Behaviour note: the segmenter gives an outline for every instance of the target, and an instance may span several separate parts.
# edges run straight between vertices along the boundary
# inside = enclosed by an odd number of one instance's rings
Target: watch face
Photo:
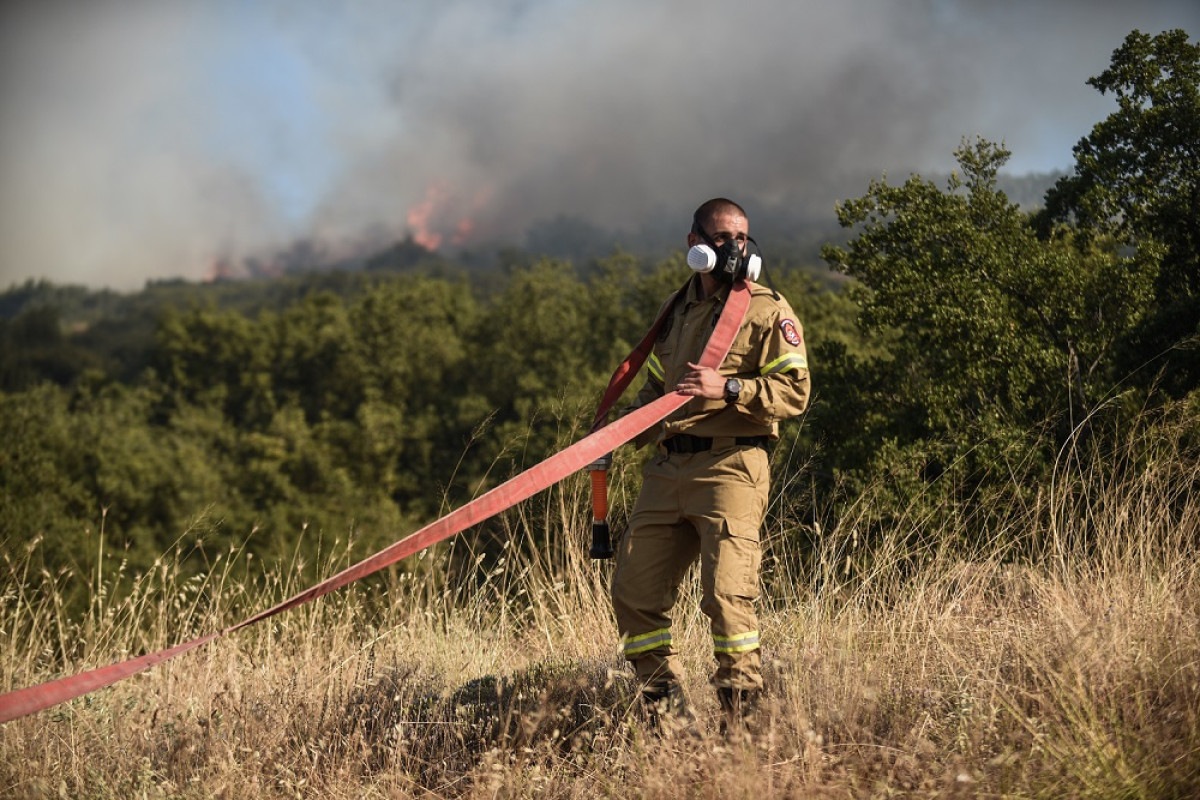
[[[725,388],[725,399],[727,403],[732,403],[736,401],[741,389],[741,384],[737,379],[731,378],[726,381]]]

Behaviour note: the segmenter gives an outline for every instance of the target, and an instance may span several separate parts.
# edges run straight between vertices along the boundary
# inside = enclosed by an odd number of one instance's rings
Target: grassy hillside
[[[676,624],[689,672],[687,687],[708,732],[700,741],[656,740],[635,714],[634,687],[620,659],[605,591],[610,565],[585,559],[585,481],[580,475],[504,515],[509,544],[497,555],[471,557],[461,539],[393,572],[224,639],[109,689],[0,728],[0,795],[27,797],[864,797],[1193,797],[1200,793],[1200,573],[1195,556],[1200,510],[1192,489],[1200,472],[1181,455],[1195,418],[1131,433],[1124,448],[1104,453],[1065,451],[1051,482],[1017,514],[997,515],[985,507],[953,523],[903,516],[885,540],[868,549],[858,538],[858,522],[876,516],[870,491],[830,531],[808,531],[818,548],[804,560],[785,548],[798,524],[773,508],[762,625],[770,695],[765,733],[754,744],[732,743],[717,737],[706,627],[694,590],[677,610]],[[219,628],[299,588],[285,573],[260,581],[236,550],[217,560],[208,576],[181,580],[173,552],[113,605],[105,601],[123,574],[43,575],[39,590],[7,589],[0,597],[0,686],[7,690],[119,659]],[[81,579],[101,587],[88,614],[68,619],[57,602],[66,583]],[[964,532],[1005,519],[982,547]],[[776,453],[777,483],[790,480],[787,453]],[[344,553],[326,553],[325,573],[344,565]],[[479,567],[461,575],[446,574],[451,563]],[[31,577],[9,574],[5,586],[25,586]]]

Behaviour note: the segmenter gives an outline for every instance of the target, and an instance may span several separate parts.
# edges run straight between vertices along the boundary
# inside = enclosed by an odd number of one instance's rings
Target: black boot
[[[753,741],[758,733],[758,713],[761,694],[761,689],[736,689],[729,687],[718,687],[717,692],[721,711],[720,734],[730,741]]]
[[[699,733],[695,715],[687,702],[680,684],[674,681],[657,684],[652,684],[643,689],[641,697],[646,716],[649,730],[658,736],[668,738],[679,735],[698,737]]]

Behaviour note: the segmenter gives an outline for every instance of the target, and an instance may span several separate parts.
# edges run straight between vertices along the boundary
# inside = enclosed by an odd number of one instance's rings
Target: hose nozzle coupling
[[[609,559],[613,554],[609,524],[607,520],[608,512],[608,502],[607,473],[612,463],[611,451],[590,464],[588,468],[591,477],[593,514],[592,535],[592,543],[589,554],[592,559]]]
[[[608,471],[612,465],[612,453],[610,452],[598,458],[587,466],[587,471]]]

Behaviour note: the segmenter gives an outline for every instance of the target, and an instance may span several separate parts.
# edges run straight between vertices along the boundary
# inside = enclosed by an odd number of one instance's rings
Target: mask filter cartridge
[[[752,254],[747,257],[743,257],[731,248],[729,253],[725,253],[725,264],[716,277],[726,279],[722,282],[731,283],[739,277],[744,277],[750,281],[757,281],[761,272],[762,261],[758,254]],[[715,249],[706,244],[697,244],[690,248],[687,254],[688,265],[694,272],[711,273],[722,259]]]
[[[717,261],[717,255],[713,248],[705,244],[699,244],[690,248],[687,254],[687,261],[690,268],[694,271],[702,273],[711,272],[716,265]]]
[[[757,281],[761,272],[762,262],[761,257],[757,254],[752,254],[747,258],[745,268],[745,278],[750,281]]]

